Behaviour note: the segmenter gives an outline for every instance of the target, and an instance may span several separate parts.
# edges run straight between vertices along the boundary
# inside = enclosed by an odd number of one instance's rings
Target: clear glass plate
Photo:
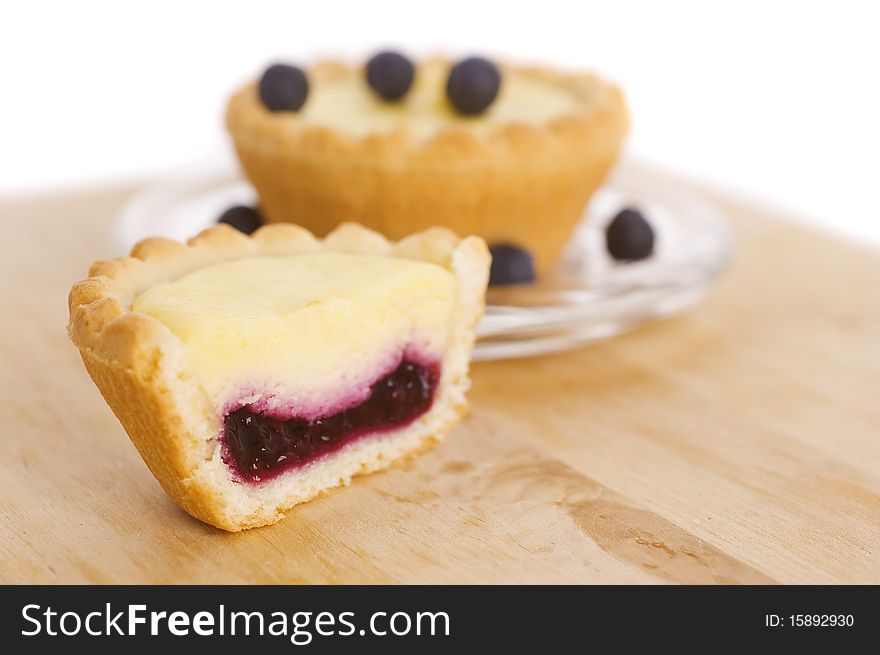
[[[535,284],[489,289],[486,315],[479,326],[474,360],[488,360],[530,356],[566,350],[625,332],[644,322],[680,312],[702,299],[731,258],[733,240],[728,224],[718,209],[680,186],[623,165],[594,196],[558,268]],[[253,204],[256,196],[249,184],[231,173],[209,175],[181,173],[144,189],[123,208],[114,226],[113,243],[119,253],[128,252],[133,244],[147,236],[164,236],[183,240],[211,225],[224,210],[234,204]],[[656,252],[645,261],[617,264],[607,255],[603,232],[608,221],[623,207],[636,205],[648,218],[656,232]]]

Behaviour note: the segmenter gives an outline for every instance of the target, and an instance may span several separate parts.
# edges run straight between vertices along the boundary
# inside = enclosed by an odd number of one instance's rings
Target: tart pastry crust
[[[228,105],[226,121],[244,172],[258,191],[261,208],[268,222],[296,222],[319,234],[326,234],[342,221],[355,220],[394,239],[433,225],[442,225],[462,234],[477,234],[490,242],[512,242],[532,251],[539,271],[545,271],[556,262],[594,191],[600,186],[615,161],[628,128],[628,117],[621,89],[590,74],[565,74],[542,68],[501,67],[505,75],[511,73],[541,81],[567,91],[575,99],[574,110],[544,123],[500,123],[476,129],[465,121],[454,121],[423,140],[405,127],[361,136],[300,119],[296,112],[270,112],[260,103],[255,85],[249,84],[233,95]],[[322,62],[308,72],[315,83],[362,73],[338,62]]]
[[[347,485],[353,475],[380,470],[439,441],[466,409],[465,393],[469,385],[468,366],[476,325],[482,314],[490,259],[484,242],[475,236],[461,239],[445,228],[428,229],[392,244],[381,235],[356,224],[343,224],[321,240],[302,227],[280,223],[261,228],[249,237],[223,224],[208,229],[185,244],[165,239],[146,239],[135,246],[129,257],[94,263],[87,279],[74,285],[69,296],[69,335],[80,352],[87,370],[162,488],[190,515],[230,532],[273,523],[283,518],[284,511],[340,485]],[[239,483],[221,455],[222,416],[187,366],[185,348],[181,340],[156,318],[130,310],[133,300],[146,289],[210,265],[253,256],[274,256],[323,251],[380,255],[437,263],[451,272],[457,284],[448,346],[442,360],[442,374],[431,409],[406,427],[353,442],[334,455],[308,463],[257,486]]]

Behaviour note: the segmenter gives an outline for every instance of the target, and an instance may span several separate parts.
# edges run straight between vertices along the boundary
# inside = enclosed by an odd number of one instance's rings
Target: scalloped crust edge
[[[439,441],[466,410],[465,393],[469,385],[468,367],[476,326],[483,312],[490,256],[483,240],[473,236],[462,239],[444,228],[433,228],[394,242],[358,224],[345,223],[321,240],[307,230],[291,224],[266,225],[249,237],[224,224],[210,228],[185,243],[157,238],[139,242],[128,257],[94,263],[87,279],[74,284],[69,295],[69,335],[81,354],[86,369],[163,489],[190,515],[231,532],[280,521],[287,509],[349,482],[352,476],[383,469]],[[432,262],[448,268],[457,281],[457,295],[441,380],[432,409],[409,426],[398,431],[356,441],[335,454],[256,486],[236,483],[220,456],[220,417],[201,386],[186,370],[184,344],[165,326],[155,318],[129,310],[137,295],[151,286],[213,264],[251,256],[289,254],[324,251],[384,255]]]

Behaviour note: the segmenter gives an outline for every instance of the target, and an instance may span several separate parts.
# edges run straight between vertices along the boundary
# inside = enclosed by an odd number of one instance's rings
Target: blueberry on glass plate
[[[227,224],[237,229],[245,234],[251,234],[263,225],[263,220],[261,215],[255,208],[242,205],[238,205],[229,208],[218,218],[218,223],[222,223]]]
[[[625,208],[616,215],[606,229],[606,240],[607,250],[613,259],[621,261],[635,261],[645,259],[653,253],[655,241],[655,235],[651,226],[639,210],[632,208]]]
[[[532,283],[536,277],[532,255],[526,250],[513,244],[500,243],[489,246],[492,257],[489,286],[502,286]]]

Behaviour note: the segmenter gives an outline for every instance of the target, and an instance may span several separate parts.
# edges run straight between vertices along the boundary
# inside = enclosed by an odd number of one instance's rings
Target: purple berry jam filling
[[[357,405],[327,417],[310,420],[298,418],[277,418],[253,411],[249,404],[229,413],[224,420],[223,459],[237,474],[241,480],[255,483],[264,481],[284,471],[296,468],[336,451],[361,436],[407,425],[430,409],[440,376],[439,364],[425,364],[404,359],[397,368],[374,383],[366,400]]]

